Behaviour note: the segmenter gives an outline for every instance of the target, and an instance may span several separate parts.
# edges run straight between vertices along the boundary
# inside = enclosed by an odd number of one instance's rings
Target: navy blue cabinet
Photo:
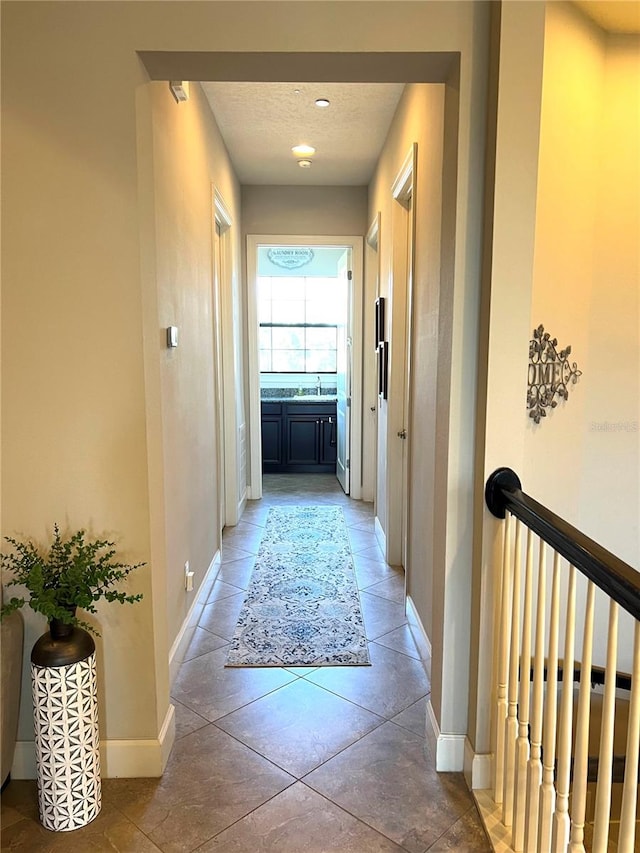
[[[266,402],[262,401],[262,439],[263,473],[323,473],[335,472],[336,462],[336,404],[332,402]]]

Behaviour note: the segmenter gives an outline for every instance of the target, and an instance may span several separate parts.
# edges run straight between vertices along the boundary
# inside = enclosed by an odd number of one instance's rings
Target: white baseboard
[[[464,774],[468,787],[472,790],[487,789],[491,787],[493,775],[493,756],[490,754],[476,754],[467,736],[464,745]]]
[[[194,599],[179,631],[171,647],[169,654],[169,674],[170,684],[172,687],[181,663],[188,648],[198,623],[212,586],[216,579],[220,568],[221,560],[221,553],[217,551],[210,565],[200,586],[194,595]]]
[[[108,778],[161,777],[164,770],[175,739],[175,709],[173,705],[169,705],[163,725],[157,739],[123,740],[103,740],[100,744],[101,777]],[[16,745],[11,775],[15,779],[36,779],[35,743],[32,741],[19,741]]]
[[[383,529],[378,517],[376,515],[374,523],[374,531],[376,539],[381,550],[383,554],[386,554],[386,535]]]
[[[431,644],[414,603],[411,597],[407,595],[406,602],[406,612],[409,628],[419,653],[428,678],[431,679]]]
[[[435,758],[437,772],[461,772],[464,768],[465,735],[441,733],[430,699],[427,704],[426,737],[428,745]]]

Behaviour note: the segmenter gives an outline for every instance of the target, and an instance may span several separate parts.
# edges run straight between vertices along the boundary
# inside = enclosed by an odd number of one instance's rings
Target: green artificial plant
[[[79,626],[99,635],[93,626],[77,618],[75,608],[96,613],[95,602],[101,599],[112,602],[133,603],[141,600],[142,594],[128,595],[115,589],[115,585],[124,580],[132,571],[146,564],[140,563],[129,565],[115,560],[115,543],[105,540],[86,541],[86,530],[80,530],[65,538],[61,536],[59,528],[55,523],[53,541],[47,550],[40,549],[31,541],[22,542],[10,537],[4,537],[13,548],[13,552],[0,554],[0,566],[13,575],[6,585],[24,585],[28,591],[28,596],[11,598],[0,609],[0,619],[27,604],[36,612],[44,615],[50,623],[53,618],[70,625]]]

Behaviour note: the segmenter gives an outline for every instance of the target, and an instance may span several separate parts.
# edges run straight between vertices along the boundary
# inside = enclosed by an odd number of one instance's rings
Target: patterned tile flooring
[[[112,779],[103,781],[103,810],[93,823],[72,833],[50,833],[38,824],[35,782],[12,781],[2,796],[2,850],[84,853],[88,851],[211,853],[410,853],[490,850],[471,796],[461,774],[437,774],[424,737],[425,712],[430,686],[407,625],[403,604],[404,574],[386,564],[375,541],[372,506],[346,498],[332,475],[265,475],[263,500],[250,503],[237,527],[224,530],[221,571],[210,589],[200,622],[176,679],[172,695],[176,710],[177,739],[162,779]],[[368,667],[224,669],[226,648],[234,628],[270,505],[335,504],[342,506],[349,531],[373,665]]]

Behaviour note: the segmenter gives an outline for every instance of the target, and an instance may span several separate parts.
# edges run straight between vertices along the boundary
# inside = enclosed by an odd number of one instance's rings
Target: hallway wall
[[[392,311],[394,238],[393,229],[394,208],[398,203],[391,198],[391,187],[413,143],[417,143],[417,162],[414,197],[416,216],[416,236],[414,277],[412,379],[410,391],[412,403],[411,420],[408,425],[410,456],[409,468],[410,490],[407,592],[411,596],[429,638],[434,642],[434,560],[436,539],[444,537],[443,529],[435,530],[435,472],[437,457],[447,458],[447,429],[438,437],[436,422],[439,418],[447,422],[448,400],[443,401],[443,410],[438,411],[437,398],[438,369],[446,370],[449,365],[444,342],[442,358],[439,362],[440,300],[441,281],[440,244],[442,224],[442,188],[445,86],[441,84],[412,84],[407,87],[400,101],[371,185],[370,198],[370,220],[377,210],[381,213],[380,241],[381,293]],[[402,411],[390,412],[388,400],[381,400],[379,406],[378,456],[380,469],[377,484],[377,516],[386,535],[389,521],[386,516],[388,499],[397,504],[400,495],[387,496],[388,474],[386,463],[389,442],[397,442],[396,427],[402,422]],[[372,325],[373,297],[366,300],[368,318],[365,322]],[[391,336],[390,317],[386,317],[386,340]],[[449,298],[446,302],[450,323],[451,302]]]
[[[140,281],[135,89],[146,81],[133,52],[115,57],[113,47],[123,41],[118,21],[79,4],[16,3],[2,5],[2,534],[22,534],[47,543],[55,520],[66,531],[86,527],[92,535],[110,534],[126,561],[147,560],[147,566],[131,577],[127,590],[145,594],[142,602],[128,607],[106,603],[92,619],[103,636],[97,643],[101,738],[156,740],[168,706],[156,693],[155,655],[167,656],[167,642],[155,648],[154,579],[150,563],[151,523],[142,328],[144,309]],[[46,626],[44,619],[25,609],[25,659],[19,741],[33,744],[29,651]]]
[[[242,224],[243,236],[250,234],[335,235],[365,235],[367,227],[367,187],[345,186],[330,187],[322,186],[242,186]]]
[[[531,328],[543,322],[561,347],[572,344],[571,357],[584,372],[569,395],[539,426],[528,422],[525,446],[527,491],[640,570],[639,508],[640,454],[640,366],[637,355],[640,343],[640,250],[637,243],[640,230],[640,39],[636,36],[608,36],[569,3],[553,3],[547,8],[534,276],[531,310]],[[615,488],[615,500],[606,499],[607,488]]]
[[[171,736],[167,714],[169,634],[167,619],[178,620],[180,607],[170,603],[162,551],[167,543],[160,465],[164,450],[184,451],[177,416],[163,437],[160,367],[150,369],[149,353],[163,351],[161,323],[168,317],[148,287],[153,277],[180,270],[170,246],[201,246],[200,239],[179,239],[155,252],[155,230],[172,229],[172,239],[188,223],[189,195],[184,195],[184,219],[154,218],[148,162],[143,156],[154,136],[148,75],[137,51],[164,51],[159,79],[224,79],[230,72],[224,62],[238,53],[252,52],[264,77],[280,73],[270,51],[287,61],[298,50],[307,70],[322,51],[364,56],[363,71],[352,59],[350,79],[375,79],[400,68],[376,55],[386,51],[419,59],[421,73],[441,80],[459,60],[460,130],[456,202],[456,259],[453,344],[453,376],[474,375],[475,339],[464,326],[469,291],[473,295],[478,275],[486,9],[484,3],[308,2],[310,3],[169,2],[119,3],[2,3],[2,289],[2,417],[2,532],[44,536],[54,520],[75,527],[86,524],[96,532],[113,531],[127,559],[148,561],[129,586],[146,597],[132,608],[102,607],[98,619],[103,638],[98,649],[102,736],[123,761],[105,766],[106,775],[160,774]],[[473,402],[456,388],[450,417],[456,439],[447,464],[452,487],[448,552],[470,565],[471,443]],[[169,537],[174,560],[182,557],[184,543],[201,556],[211,547],[209,532],[191,529]],[[180,176],[191,174],[169,146],[157,155],[172,166],[165,189]],[[27,677],[20,737],[30,746]],[[42,621],[28,617],[27,649],[42,629]],[[165,126],[166,140],[180,137],[179,127]],[[165,307],[180,308],[177,292],[166,300]],[[211,494],[210,485],[197,478],[199,494]],[[196,60],[202,73],[192,76],[185,66]],[[179,500],[181,519],[186,517],[188,501]],[[185,339],[177,361],[192,345]],[[169,360],[164,379],[173,382]],[[211,453],[210,437],[202,453]]]
[[[538,426],[528,419],[525,438],[525,464],[521,477],[526,491],[640,571],[640,250],[638,242],[640,227],[640,39],[636,36],[609,36],[569,3],[553,3],[547,8],[533,286],[531,301],[531,330],[542,322],[561,347],[572,345],[571,362],[575,361],[583,373],[568,395]],[[608,605],[604,595],[598,597],[594,646],[594,663],[605,665]],[[621,613],[619,668],[632,671],[633,618]],[[578,579],[578,601],[585,601],[586,583]],[[578,637],[583,633],[578,617]]]
[[[640,80],[637,36],[607,36],[570,3],[504,4],[496,18],[498,67],[496,80],[495,179],[488,185],[486,271],[482,318],[486,352],[481,353],[478,491],[497,466],[511,466],[521,477],[523,489],[628,561],[638,565],[639,447],[638,307],[640,271],[637,236],[640,223],[640,184],[638,170]],[[478,505],[476,521],[477,544],[472,634],[479,642],[472,647],[470,739],[476,754],[467,767],[478,788],[490,783],[490,707],[483,685],[491,683],[496,639],[493,589],[502,549],[502,525]],[[533,328],[542,323],[562,347],[572,345],[571,357],[584,373],[564,401],[536,427],[528,416],[526,405],[527,347]],[[628,668],[630,643],[623,627],[618,666]],[[596,624],[595,643],[606,636],[605,622]],[[593,425],[603,423],[627,425],[609,430]]]
[[[143,201],[149,191],[156,231],[147,246],[156,274],[144,282],[149,301],[157,300],[153,315],[147,317],[149,345],[146,352],[149,395],[158,382],[162,444],[161,456],[150,458],[150,473],[159,483],[152,491],[152,500],[162,503],[164,534],[154,538],[154,567],[166,566],[167,633],[170,647],[175,642],[204,577],[220,547],[217,462],[218,416],[215,394],[214,313],[212,265],[213,187],[221,193],[233,221],[231,228],[233,266],[232,277],[239,289],[240,191],[228,154],[200,84],[191,83],[189,101],[177,105],[166,83],[148,84],[152,126],[152,149],[144,154],[152,161],[151,187],[140,188]],[[170,325],[178,326],[179,346],[169,350],[157,336]],[[185,560],[195,574],[193,593],[185,592],[184,569]],[[226,328],[223,333],[236,340],[240,330]],[[233,303],[233,291],[224,297]],[[159,545],[164,539],[164,553]]]

